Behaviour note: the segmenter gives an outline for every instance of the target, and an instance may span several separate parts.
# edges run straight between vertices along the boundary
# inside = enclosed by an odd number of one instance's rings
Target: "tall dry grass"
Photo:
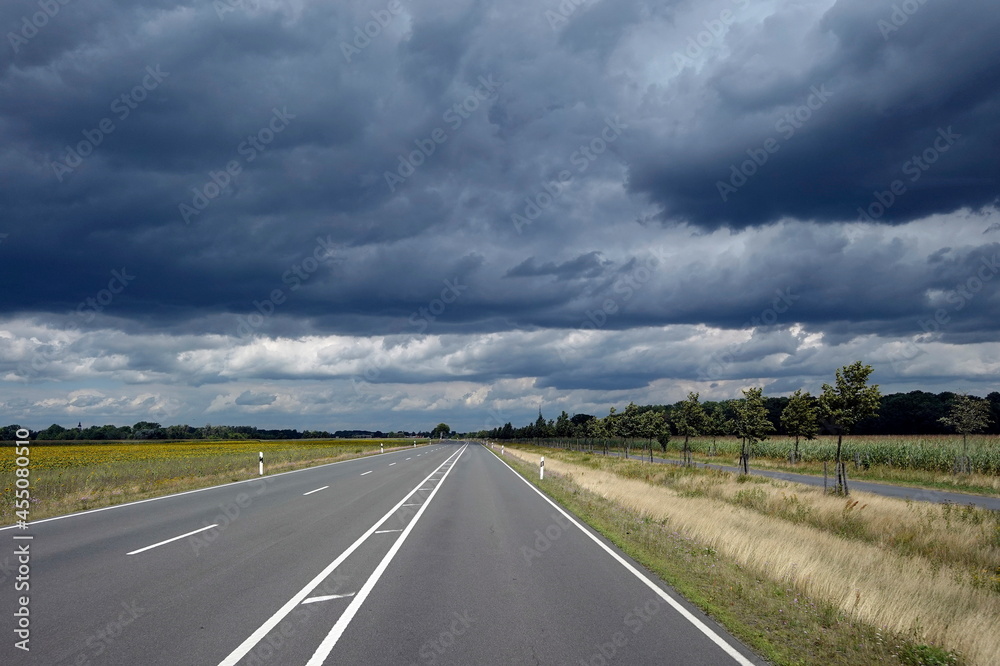
[[[983,562],[996,562],[1000,543],[989,543],[990,516],[984,513],[979,524],[929,516],[925,508],[860,492],[853,495],[851,507],[843,500],[794,484],[783,489],[766,483],[739,483],[732,476],[695,474],[672,487],[611,472],[609,467],[634,473],[640,462],[605,461],[605,470],[568,462],[548,453],[546,472],[565,475],[578,485],[624,507],[648,515],[770,579],[788,583],[804,593],[829,602],[867,623],[959,651],[971,664],[996,665],[1000,649],[1000,594],[971,576]],[[905,533],[912,534],[913,553],[890,541]],[[507,453],[537,464],[537,456],[507,447]],[[846,521],[851,531],[842,534],[830,527]],[[780,497],[794,486],[794,503]],[[898,535],[887,540],[877,537],[881,532]],[[795,503],[808,508],[800,510],[786,506]],[[953,547],[956,557],[947,556]]]

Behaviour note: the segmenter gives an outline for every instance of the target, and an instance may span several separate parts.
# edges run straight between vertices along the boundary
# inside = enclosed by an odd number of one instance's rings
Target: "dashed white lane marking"
[[[127,553],[127,555],[134,555],[180,539],[211,529],[218,526],[218,524],[213,524],[194,531],[177,536]]]
[[[320,596],[309,598],[301,602],[303,604],[313,603],[323,601],[336,599],[353,597],[356,593],[352,593],[345,594],[339,594]]]

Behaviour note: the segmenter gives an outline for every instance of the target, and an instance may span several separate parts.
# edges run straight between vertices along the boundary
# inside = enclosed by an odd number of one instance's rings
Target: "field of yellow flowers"
[[[118,442],[64,445],[30,443],[28,456],[18,456],[14,446],[0,447],[0,526],[15,523],[15,496],[18,489],[16,471],[19,466],[28,468],[29,521],[158,495],[244,479],[258,474],[259,452],[263,452],[266,472],[273,473],[380,452],[380,440],[284,440],[262,441],[154,442]],[[414,445],[414,440],[382,440],[386,449]]]

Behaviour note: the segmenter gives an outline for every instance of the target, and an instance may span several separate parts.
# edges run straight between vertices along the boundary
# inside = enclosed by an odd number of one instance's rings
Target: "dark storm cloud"
[[[994,120],[1000,105],[1000,45],[994,37],[1000,27],[1000,16],[991,2],[945,3],[901,3],[840,0],[821,16],[788,5],[760,24],[734,26],[725,39],[731,50],[724,59],[709,53],[700,66],[692,63],[680,71],[668,104],[688,107],[681,123],[647,129],[629,151],[631,191],[648,195],[663,206],[663,218],[709,228],[766,224],[785,217],[837,222],[861,219],[897,223],[995,202],[1000,191],[1000,168],[996,157],[1000,128]],[[671,116],[665,95],[658,98],[650,92],[646,101]]]
[[[954,345],[945,356],[969,361],[996,338],[998,225],[987,206],[998,197],[1000,17],[989,2],[905,4],[916,11],[895,15],[897,2],[622,1],[580,3],[405,0],[392,13],[384,0],[290,3],[267,0],[239,5],[171,0],[72,0],[30,29],[38,1],[18,0],[0,9],[0,270],[3,274],[0,375],[13,382],[107,382],[148,391],[139,400],[102,388],[46,402],[40,388],[32,403],[46,414],[72,409],[168,413],[189,402],[235,416],[313,404],[295,383],[354,382],[324,391],[323,406],[417,414],[441,404],[486,404],[478,385],[504,384],[502,401],[532,390],[569,400],[562,391],[617,396],[673,378],[700,382],[715,352],[734,357],[717,374],[719,392],[746,378],[769,378],[792,387],[856,350],[886,355],[878,340],[919,338],[921,344]],[[398,386],[464,384],[421,401]],[[957,373],[921,357],[912,371],[933,378]],[[754,328],[744,341],[724,333]],[[859,206],[872,221],[857,226]],[[358,382],[380,390],[359,395]]]
[[[530,257],[517,266],[506,272],[505,277],[522,277],[550,275],[559,280],[565,280],[577,278],[593,278],[602,275],[608,262],[603,261],[599,252],[594,251],[559,264],[552,262],[546,262],[541,265],[537,265],[535,257]]]

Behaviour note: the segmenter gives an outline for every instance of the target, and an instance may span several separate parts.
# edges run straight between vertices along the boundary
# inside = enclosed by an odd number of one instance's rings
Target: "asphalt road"
[[[6,566],[0,574],[0,664],[84,665],[91,664],[195,665],[318,664],[754,664],[762,662],[708,618],[683,601],[610,544],[557,507],[483,446],[442,443],[34,523],[25,530],[0,528],[0,562],[28,544],[28,575]],[[15,647],[22,604],[27,595],[29,652]]]

